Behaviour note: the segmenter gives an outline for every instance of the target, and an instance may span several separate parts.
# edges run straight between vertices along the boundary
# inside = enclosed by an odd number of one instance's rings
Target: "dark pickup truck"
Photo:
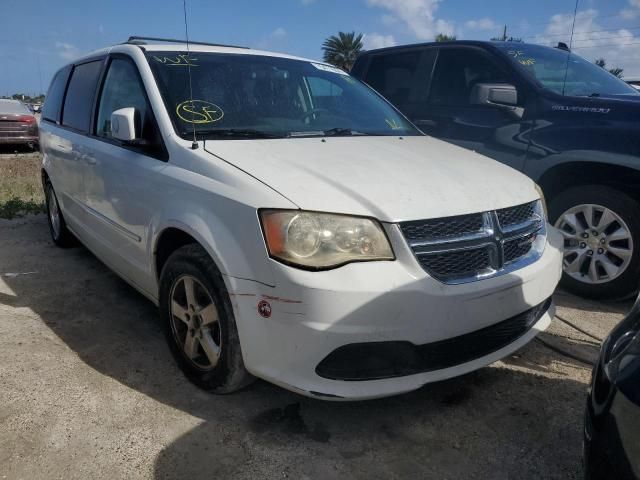
[[[367,51],[358,58],[351,73],[377,90],[427,134],[482,153],[527,174],[542,187],[548,203],[550,221],[565,235],[564,288],[584,296],[606,298],[626,297],[637,291],[640,275],[640,93],[608,72],[564,48],[554,48],[514,42],[457,41],[403,46]]]

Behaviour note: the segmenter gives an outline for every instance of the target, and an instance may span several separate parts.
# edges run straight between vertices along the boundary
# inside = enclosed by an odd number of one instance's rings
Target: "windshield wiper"
[[[226,129],[196,130],[196,136],[204,136],[208,138],[252,138],[256,139],[273,138],[284,138],[285,135],[266,132],[265,131],[250,129],[241,129],[230,128]],[[183,136],[187,136],[192,132],[183,132]]]
[[[339,127],[326,130],[323,132],[325,136],[341,136],[362,135],[367,135],[369,134],[357,131],[348,128],[344,128]]]
[[[329,130],[294,131],[290,132],[288,136],[291,137],[297,137],[301,138],[308,137],[335,136],[358,136],[371,135],[371,134],[353,130],[349,128],[336,127],[338,128],[327,129]]]

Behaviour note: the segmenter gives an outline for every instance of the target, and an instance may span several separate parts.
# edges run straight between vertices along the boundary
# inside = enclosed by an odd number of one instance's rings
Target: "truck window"
[[[72,74],[64,104],[62,125],[71,127],[84,133],[88,133],[90,127],[91,115],[95,92],[102,65],[102,60],[84,63],[75,67]]]
[[[506,73],[494,63],[488,55],[478,49],[468,48],[448,48],[440,50],[431,89],[430,102],[435,105],[470,106],[470,97],[473,87],[480,83],[512,83]]]
[[[394,104],[399,106],[410,104],[424,103],[427,99],[430,79],[435,58],[435,49],[423,50],[399,52],[392,52],[372,56],[366,78],[367,83]]]

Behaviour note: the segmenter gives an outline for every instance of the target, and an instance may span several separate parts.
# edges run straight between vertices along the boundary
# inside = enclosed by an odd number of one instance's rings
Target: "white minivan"
[[[562,236],[547,224],[544,201],[537,186],[524,175],[485,157],[424,135],[378,94],[340,69],[320,62],[243,48],[133,37],[127,43],[93,52],[58,71],[46,97],[41,124],[42,171],[51,233],[56,244],[69,247],[76,238],[132,286],[158,305],[170,348],[182,370],[195,384],[215,393],[233,392],[258,377],[305,395],[327,399],[365,399],[395,394],[478,369],[513,353],[549,326],[554,310],[551,297],[562,273]]]

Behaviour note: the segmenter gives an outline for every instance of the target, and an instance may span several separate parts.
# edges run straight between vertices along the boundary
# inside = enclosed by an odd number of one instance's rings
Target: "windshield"
[[[327,135],[416,135],[422,134],[384,100],[368,87],[339,69],[322,64],[284,58],[243,54],[229,54],[194,52],[190,54],[177,52],[148,52],[147,57],[176,130],[184,139],[191,138],[194,127],[198,138],[246,138],[299,137]],[[191,72],[192,97],[189,88],[189,68]]]
[[[512,62],[532,76],[545,88],[559,94],[569,96],[601,96],[638,94],[633,88],[604,69],[576,55],[560,49],[535,45],[506,43],[496,45],[509,57]]]

